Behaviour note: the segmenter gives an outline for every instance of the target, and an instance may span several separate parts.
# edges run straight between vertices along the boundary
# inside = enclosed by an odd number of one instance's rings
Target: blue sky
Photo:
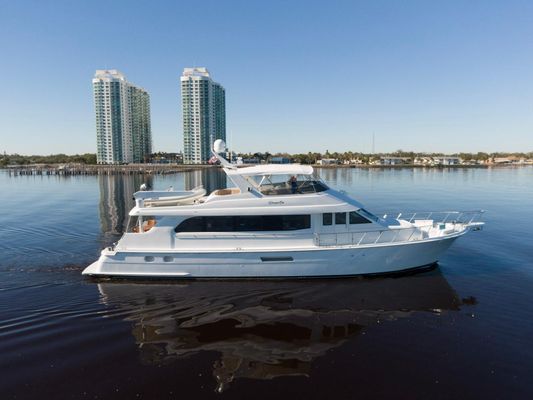
[[[527,1],[222,1],[0,1],[0,72],[3,80],[0,95],[0,151],[35,154],[95,152],[95,132],[91,82],[95,69],[114,68],[121,70],[130,81],[150,91],[154,150],[175,151],[182,150],[181,107],[179,77],[184,67],[207,66],[214,79],[226,87],[228,140],[237,151],[303,152],[312,151],[370,151],[374,132],[376,151],[533,151],[533,2]]]

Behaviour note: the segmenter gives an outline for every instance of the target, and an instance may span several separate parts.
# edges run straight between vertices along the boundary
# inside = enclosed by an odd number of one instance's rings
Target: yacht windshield
[[[318,178],[311,175],[265,175],[261,176],[256,176],[252,177],[261,193],[265,195],[276,195],[299,194],[304,194],[320,192],[324,191],[328,189],[327,185]]]

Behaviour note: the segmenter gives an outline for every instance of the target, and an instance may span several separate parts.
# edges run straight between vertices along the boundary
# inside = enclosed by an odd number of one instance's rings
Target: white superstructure
[[[362,205],[345,194],[332,189],[314,175],[313,167],[295,164],[283,165],[262,165],[238,169],[219,156],[224,147],[215,142],[215,152],[234,187],[216,190],[206,197],[202,188],[189,192],[164,192],[142,191],[135,193],[136,206],[130,211],[131,222],[129,229],[115,246],[103,250],[100,259],[84,270],[85,275],[203,278],[308,277],[344,276],[393,272],[428,266],[436,262],[439,256],[457,238],[472,229],[480,229],[483,223],[474,221],[482,212],[420,213],[378,217],[366,210]]]

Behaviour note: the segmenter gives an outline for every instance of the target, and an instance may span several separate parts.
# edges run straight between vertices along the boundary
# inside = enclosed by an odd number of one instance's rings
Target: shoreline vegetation
[[[96,175],[156,175],[171,174],[217,168],[222,168],[218,165],[210,165],[206,164],[200,165],[166,164],[145,164],[111,165],[54,164],[30,165],[18,166],[0,167],[0,171],[5,171],[11,176],[57,176]],[[385,165],[373,164],[365,165],[347,164],[329,165],[311,164],[313,167],[323,169],[346,169],[350,168],[367,169],[438,169],[442,170],[449,169],[474,169],[497,168],[508,168],[528,166],[533,165],[528,163],[520,164],[495,164],[487,163],[471,165],[466,164],[446,165],[429,165],[413,164]],[[251,166],[251,164],[246,164],[242,167]]]
[[[492,159],[502,158],[528,159],[533,161],[533,151],[527,152],[501,152],[453,153],[449,154],[436,152],[415,152],[399,150],[388,153],[366,153],[349,151],[345,152],[329,152],[327,149],[325,153],[312,152],[304,153],[271,153],[267,152],[245,153],[233,152],[234,159],[238,157],[247,160],[257,160],[263,163],[270,162],[272,158],[288,158],[292,163],[311,164],[317,164],[320,159],[336,159],[341,163],[358,160],[364,164],[369,164],[373,161],[386,157],[414,159],[428,157],[456,157],[466,161],[488,162]],[[0,167],[5,167],[11,165],[44,164],[58,164],[77,163],[89,165],[97,165],[96,154],[92,153],[69,155],[63,153],[48,155],[33,155],[7,154],[0,154]],[[152,163],[176,163],[176,159],[180,159],[181,153],[156,152],[151,155]]]
[[[494,153],[458,153],[450,155],[445,155],[441,153],[414,153],[399,150],[393,153],[368,154],[351,152],[339,153],[335,152],[298,154],[279,153],[275,154],[268,153],[243,153],[234,155],[244,162],[243,166],[270,162],[295,163],[309,164],[319,168],[484,168],[496,166],[512,166],[533,165],[533,152],[523,153],[506,153],[502,152]],[[169,174],[208,168],[216,168],[218,165],[200,164],[190,165],[177,163],[176,153],[164,153],[160,152],[152,154],[152,163],[115,165],[96,164],[96,155],[91,153],[76,155],[57,154],[45,156],[39,155],[25,156],[16,154],[0,156],[0,169],[8,170],[10,175],[103,175],[126,174]],[[455,161],[448,163],[441,162],[447,159]]]

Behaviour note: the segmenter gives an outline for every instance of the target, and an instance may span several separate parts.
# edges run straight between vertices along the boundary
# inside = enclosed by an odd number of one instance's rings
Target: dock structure
[[[33,165],[11,166],[6,168],[10,176],[22,176],[26,175],[43,176],[54,176],[97,175],[122,175],[145,174],[153,175],[170,174],[185,172],[207,168],[215,167],[211,165],[191,165],[169,164],[138,164],[116,165],[87,165],[83,164],[75,165],[46,165]]]

